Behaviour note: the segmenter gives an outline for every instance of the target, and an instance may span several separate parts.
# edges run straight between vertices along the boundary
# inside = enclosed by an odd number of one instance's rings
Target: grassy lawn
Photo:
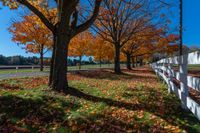
[[[68,74],[69,84],[71,88],[68,95],[55,92],[47,88],[47,77],[31,78],[27,78],[4,80],[0,82],[0,131],[23,132],[77,132],[79,131],[83,133],[88,132],[137,132],[193,132],[191,133],[200,132],[200,124],[197,120],[191,113],[183,111],[180,107],[180,101],[172,94],[168,94],[166,86],[159,82],[154,74],[147,68],[142,68],[130,71],[124,70],[124,74],[120,75],[115,75],[111,70],[107,69],[90,72],[80,72],[76,74]]]
[[[191,70],[196,70],[200,71],[200,64],[196,64],[198,65],[188,65],[188,69]]]

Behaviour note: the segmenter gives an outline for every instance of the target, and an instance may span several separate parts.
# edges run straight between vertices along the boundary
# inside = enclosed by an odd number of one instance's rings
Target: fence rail
[[[92,69],[105,68],[114,68],[114,64],[100,64],[102,65],[98,64],[87,64],[85,65],[81,65],[81,68],[79,65],[73,66],[68,66],[68,70],[70,71],[71,70],[88,70]],[[0,70],[12,70],[27,69],[37,69],[41,67],[37,65],[17,65],[15,66],[0,66]],[[126,66],[125,64],[120,64],[120,65],[122,68]],[[50,66],[44,66],[44,69],[46,69],[50,68]]]
[[[7,70],[16,69],[14,70],[23,69],[33,69],[40,68],[40,66],[36,65],[31,66],[33,65],[17,65],[15,66],[0,66],[0,70]],[[49,68],[49,66],[44,66],[44,68]]]
[[[191,76],[188,75],[188,65],[191,65],[200,64],[200,51],[198,51],[196,52],[184,55],[171,58],[167,58],[151,64],[152,69],[155,71],[156,75],[160,77],[167,83],[169,93],[174,92],[181,101],[182,105],[183,108],[188,109],[200,120],[200,104],[196,101],[191,98],[189,94],[189,88],[193,89],[199,92],[200,92],[200,78],[195,77]],[[179,65],[179,69],[177,73],[173,68],[173,65],[177,65],[178,64]],[[178,87],[174,81],[176,81],[175,80],[179,82],[179,83]]]

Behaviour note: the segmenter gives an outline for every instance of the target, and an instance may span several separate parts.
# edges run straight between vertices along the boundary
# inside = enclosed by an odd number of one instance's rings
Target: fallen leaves
[[[37,131],[40,132],[80,132],[84,133],[91,132],[111,132],[115,133],[124,132],[173,132],[179,132],[184,131],[183,127],[190,126],[192,122],[188,120],[183,120],[184,117],[178,115],[181,113],[179,106],[180,104],[174,95],[168,94],[165,86],[157,82],[155,75],[147,67],[130,71],[124,71],[124,74],[120,75],[116,75],[109,69],[104,69],[100,71],[87,71],[68,75],[69,85],[76,88],[85,94],[85,96],[76,97],[71,95],[66,95],[54,92],[47,88],[48,78],[46,77],[14,79],[9,81],[3,81],[3,85],[0,85],[3,89],[0,90],[0,118],[3,113],[6,117],[3,120],[8,120],[8,124],[21,128],[24,128],[31,132]],[[16,86],[24,89],[11,89],[7,90],[5,89],[10,86]],[[2,124],[0,119],[0,128],[6,128],[7,126]]]

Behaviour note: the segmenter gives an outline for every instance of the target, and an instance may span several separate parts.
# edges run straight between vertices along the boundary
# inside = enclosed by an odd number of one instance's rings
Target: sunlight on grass
[[[74,132],[78,131],[95,132],[112,132],[116,131],[127,132],[135,132],[139,131],[144,132],[181,132],[185,131],[196,132],[200,132],[200,125],[196,118],[191,113],[181,110],[180,106],[180,102],[174,95],[167,92],[166,86],[161,83],[158,83],[156,77],[151,73],[139,73],[131,71],[121,75],[116,75],[108,71],[97,71],[93,74],[85,72],[80,74],[69,75],[70,80],[69,85],[74,88],[74,93],[67,95],[55,92],[49,89],[45,84],[49,78],[45,77],[29,79],[25,78],[19,79],[5,80],[1,82],[0,91],[0,128],[3,129],[9,128],[10,129],[19,127],[23,130],[34,132]],[[13,88],[7,89],[2,87],[3,83],[14,87]],[[34,80],[36,83],[33,84]]]

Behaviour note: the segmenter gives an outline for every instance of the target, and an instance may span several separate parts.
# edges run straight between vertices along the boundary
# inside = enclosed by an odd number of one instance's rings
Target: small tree
[[[40,55],[40,71],[43,71],[43,57],[46,52],[50,49],[51,49],[53,45],[53,41],[51,32],[44,26],[38,18],[37,16],[33,15],[26,15],[28,16],[24,16],[22,21],[16,22],[12,22],[14,23],[10,26],[9,30],[13,35],[12,40],[18,44],[24,45],[23,49],[24,48],[27,52],[35,53],[39,53]]]
[[[137,33],[132,39],[133,40],[128,41],[126,45],[123,47],[122,48],[122,53],[126,56],[127,60],[127,69],[131,69],[131,60],[132,58],[133,65],[133,67],[135,62],[134,58],[136,57],[135,55],[143,53],[147,53],[147,52],[151,53],[152,51],[152,47],[154,47],[153,45],[157,42],[160,37],[160,36],[164,34],[164,31],[160,29],[156,29],[154,26],[150,25],[149,25],[142,31]]]
[[[99,62],[100,66],[100,68],[103,61],[104,61],[108,62],[113,60],[114,58],[114,50],[112,44],[111,44],[103,39],[99,36],[96,36],[95,41],[95,43],[93,43],[91,51],[92,53],[90,54],[94,56],[94,60],[98,62]]]
[[[85,55],[89,55],[87,56],[91,55],[88,53],[91,51],[89,51],[93,42],[94,42],[93,35],[88,31],[84,31],[86,32],[83,32],[78,35],[72,39],[69,45],[69,56],[79,57],[79,69],[81,69],[82,59],[82,57]]]

